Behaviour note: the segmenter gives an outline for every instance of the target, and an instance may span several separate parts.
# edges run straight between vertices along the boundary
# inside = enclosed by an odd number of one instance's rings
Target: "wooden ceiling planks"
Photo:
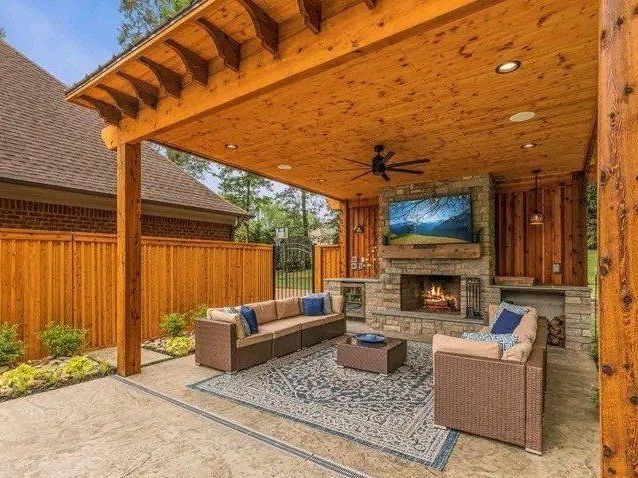
[[[507,0],[468,16],[371,51],[342,64],[295,81],[294,86],[277,88],[217,107],[211,112],[152,134],[149,139],[341,199],[354,197],[357,192],[373,197],[386,184],[371,177],[352,182],[353,174],[330,172],[348,167],[339,157],[369,162],[374,144],[381,143],[396,151],[401,161],[428,157],[433,161],[424,167],[425,177],[394,174],[390,185],[487,172],[512,180],[526,176],[536,166],[551,175],[580,169],[595,112],[597,64],[596,41],[597,6],[585,0]],[[215,3],[218,8],[200,11],[192,22],[179,26],[180,37],[176,41],[212,62],[215,54],[220,66],[211,70],[207,91],[214,93],[230,87],[238,76],[226,59],[222,61],[198,18],[204,18],[230,39],[242,38],[240,77],[262,70],[264,76],[281,61],[264,57],[247,12],[236,0]],[[283,30],[299,32],[298,49],[307,49],[316,41],[332,47],[330,31],[304,36],[304,12],[301,1],[258,0],[266,13],[281,25],[281,58],[289,58],[294,43],[286,42]],[[359,1],[323,1],[324,22],[340,15],[334,8],[351,8],[347,13],[368,10]],[[523,60],[522,69],[509,75],[495,75],[494,66],[509,59]],[[516,124],[507,120],[512,113],[532,109],[538,115],[531,121]],[[151,47],[147,54],[157,62],[172,54],[172,66],[181,61],[167,48],[163,51]],[[142,111],[140,123],[162,126],[162,119]],[[373,16],[385,10],[383,2],[368,14],[369,21],[385,21],[387,15]],[[293,166],[291,171],[277,170],[277,164],[284,162]],[[240,144],[239,150],[230,152],[223,146],[228,143]],[[529,141],[539,145],[526,152],[520,146]],[[155,86],[158,82],[146,71],[145,81]],[[181,99],[184,105],[203,91]],[[190,93],[186,74],[183,85],[185,94]],[[193,44],[194,30],[201,42]],[[127,63],[124,71],[136,67]]]

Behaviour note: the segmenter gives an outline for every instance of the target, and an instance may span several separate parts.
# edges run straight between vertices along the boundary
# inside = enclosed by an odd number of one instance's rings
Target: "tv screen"
[[[473,230],[471,197],[466,195],[424,198],[422,199],[392,202],[389,207],[389,244],[424,244],[465,243],[472,242]]]

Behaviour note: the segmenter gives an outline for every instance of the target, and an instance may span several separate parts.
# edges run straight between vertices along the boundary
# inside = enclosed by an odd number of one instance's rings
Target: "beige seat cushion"
[[[333,313],[338,314],[339,314],[343,313],[344,303],[344,296],[342,295],[332,295],[331,298],[331,304]]]
[[[301,323],[304,318],[292,317],[271,322],[264,324],[259,327],[260,332],[272,333],[273,338],[277,338],[301,331]]]
[[[269,301],[259,302],[258,303],[246,304],[246,306],[251,308],[255,310],[257,320],[258,324],[262,324],[277,320],[277,313],[274,299]]]
[[[302,316],[301,328],[304,330],[314,327],[331,323],[343,319],[343,314],[329,314],[331,315],[319,316],[314,316],[310,317],[306,316]]]
[[[489,358],[500,359],[501,353],[499,343],[488,341],[476,341],[438,334],[434,334],[432,345],[433,354],[439,352],[443,352]]]
[[[246,334],[241,322],[241,318],[239,314],[234,314],[223,312],[217,309],[207,309],[207,318],[211,320],[232,323],[234,323],[236,327],[236,335],[237,339],[242,339],[246,337]]]
[[[275,301],[277,317],[279,319],[283,319],[300,315],[302,313],[300,307],[300,302],[298,297],[291,297],[293,298],[281,299]]]
[[[274,334],[261,331],[259,333],[248,336],[237,340],[237,347],[244,347],[268,341],[272,341]]]
[[[532,342],[526,339],[517,343],[508,349],[503,353],[502,360],[521,362],[527,361],[532,350]]]

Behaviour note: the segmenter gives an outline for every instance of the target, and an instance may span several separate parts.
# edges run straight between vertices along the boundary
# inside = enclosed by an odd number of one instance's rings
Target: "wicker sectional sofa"
[[[434,386],[435,392],[434,425],[455,429],[520,446],[533,453],[541,454],[543,450],[543,420],[547,353],[547,321],[543,318],[536,318],[537,311],[533,310],[536,331],[534,339],[524,346],[526,350],[522,357],[489,357],[475,351],[466,353],[442,351],[441,340],[434,339]]]
[[[332,296],[332,305],[336,308],[334,313],[320,316],[305,316],[301,314],[300,298],[267,301],[248,305],[255,310],[260,332],[245,337],[240,328],[242,326],[232,318],[233,314],[226,313],[224,309],[208,309],[207,318],[195,321],[195,337],[196,341],[195,360],[197,364],[228,372],[233,372],[263,363],[273,358],[282,356],[301,349],[344,334],[346,330],[346,320],[343,312],[343,298],[339,296]]]

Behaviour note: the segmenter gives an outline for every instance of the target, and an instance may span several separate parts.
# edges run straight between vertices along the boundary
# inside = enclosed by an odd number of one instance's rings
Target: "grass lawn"
[[[597,250],[588,250],[588,283],[591,288],[595,288],[595,280],[597,273]]]
[[[312,290],[313,284],[313,278],[311,268],[306,270],[288,271],[276,270],[275,279],[276,287],[279,288],[306,290]]]

